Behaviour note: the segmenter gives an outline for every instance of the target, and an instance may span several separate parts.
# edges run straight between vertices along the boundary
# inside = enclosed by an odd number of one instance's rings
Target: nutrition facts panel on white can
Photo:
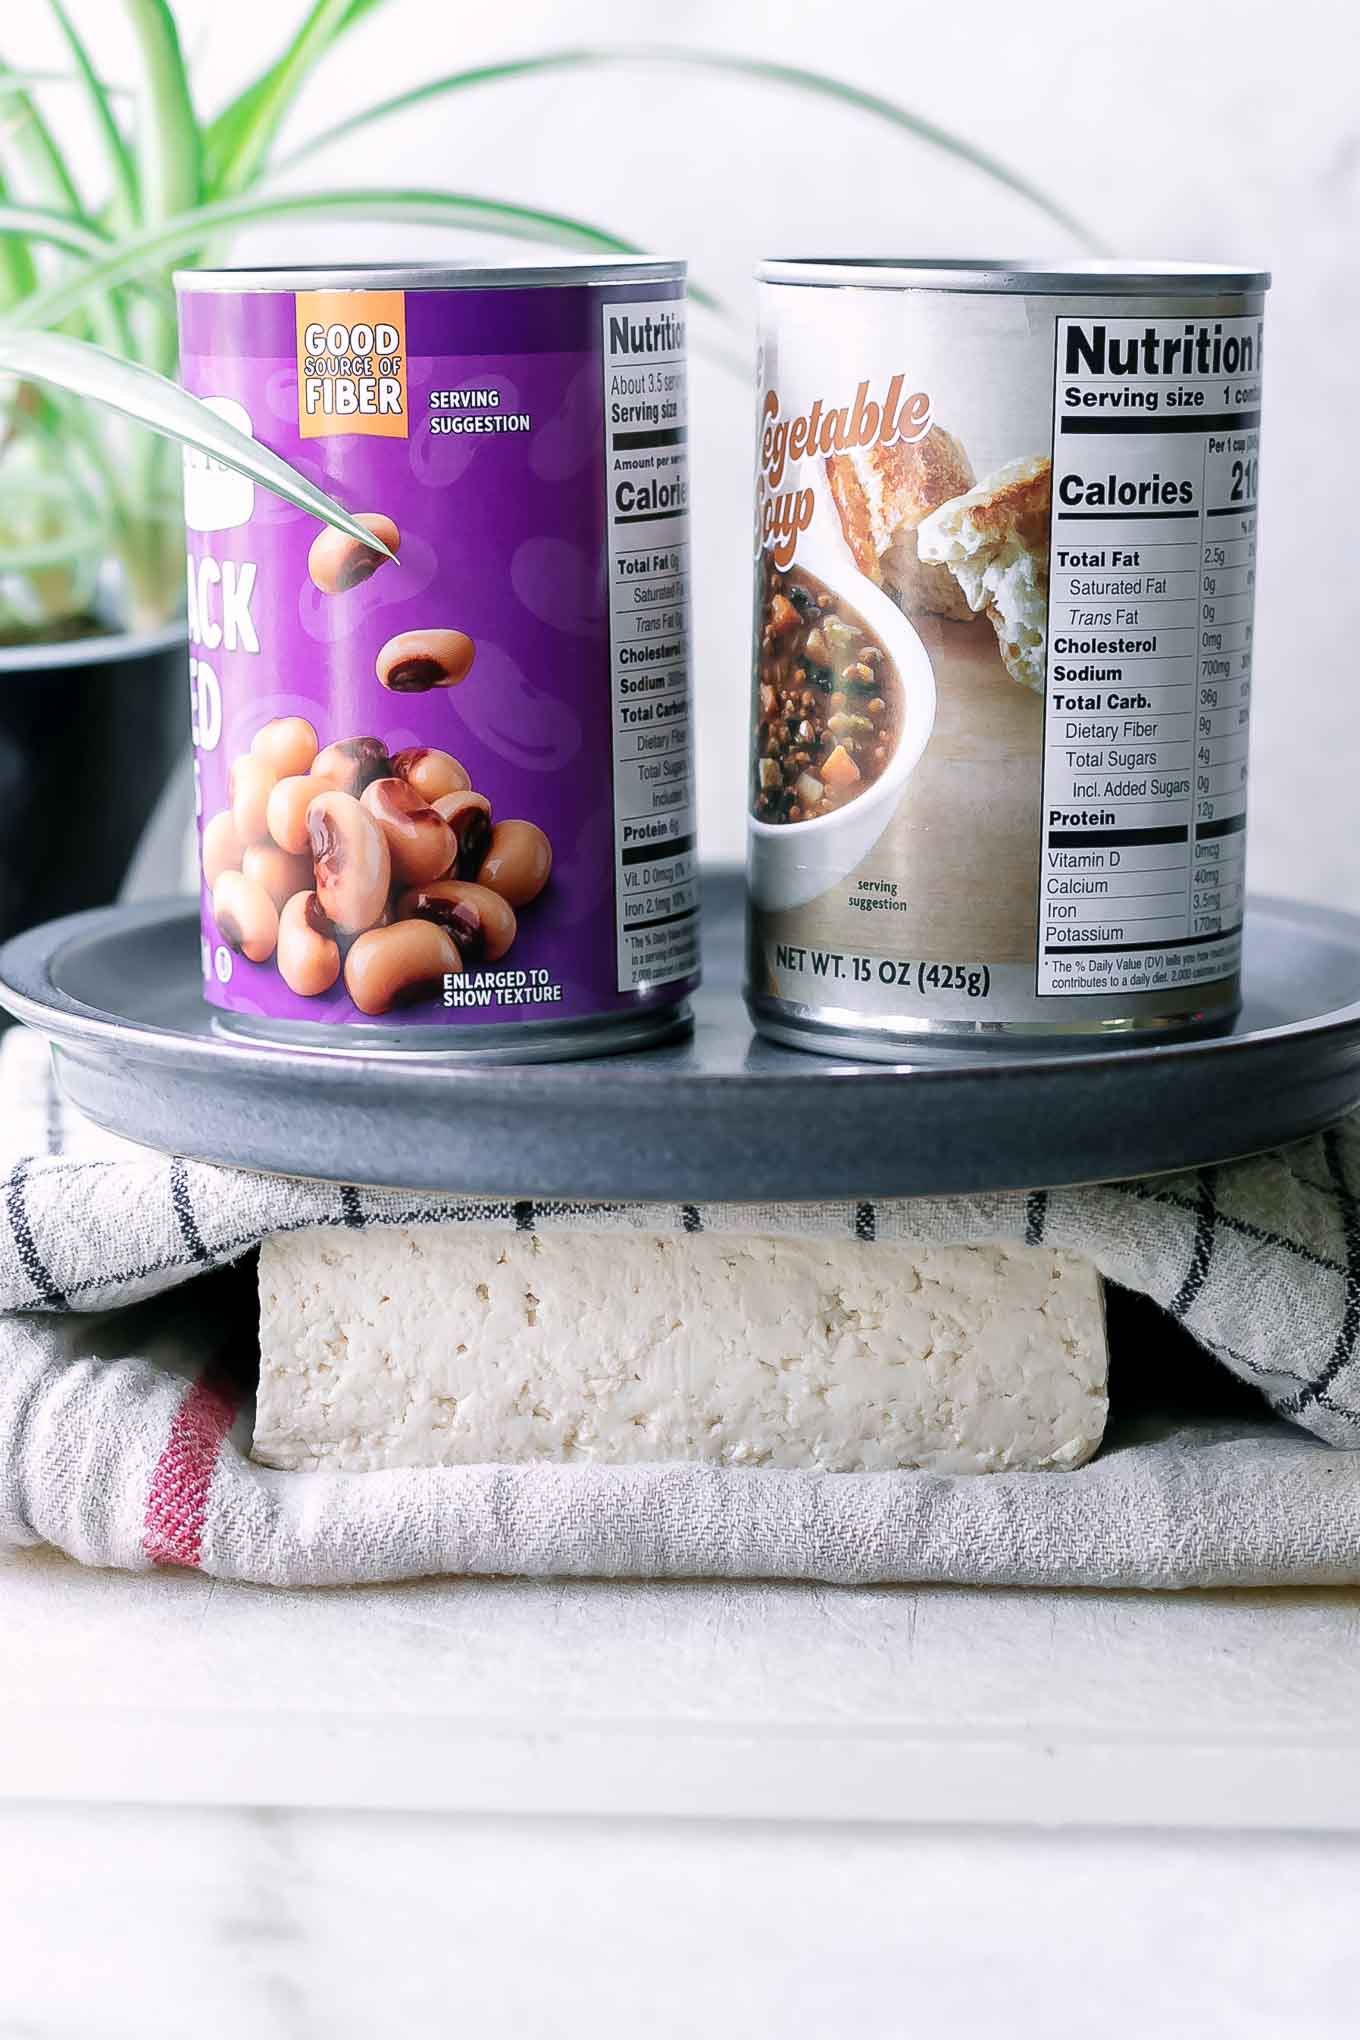
[[[603,305],[603,363],[614,764],[618,979],[621,992],[686,977],[697,968],[698,890],[689,673],[689,500],[684,302],[680,299]]]
[[[1080,318],[1057,320],[1049,622],[1037,989],[1040,997],[1155,991],[1212,982],[1237,971],[1242,924],[1256,538],[1262,323],[1259,317]]]

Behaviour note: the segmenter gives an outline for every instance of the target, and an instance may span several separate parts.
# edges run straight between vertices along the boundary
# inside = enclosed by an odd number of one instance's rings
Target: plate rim
[[[948,1060],[885,1062],[807,1054],[789,1048],[787,1067],[709,1071],[651,1062],[658,1050],[634,1048],[635,1062],[608,1055],[535,1063],[475,1060],[463,1050],[311,1046],[202,1034],[130,1020],[75,999],[52,982],[51,971],[69,944],[106,924],[152,929],[178,919],[193,925],[199,910],[191,895],[86,909],[27,929],[0,947],[0,1006],[51,1039],[67,1044],[114,1040],[148,1058],[181,1066],[216,1062],[225,1055],[264,1074],[326,1074],[379,1070],[495,1086],[512,1071],[517,1088],[594,1082],[610,1065],[618,1085],[648,1084],[664,1073],[668,1087],[761,1087],[814,1078],[827,1082],[993,1083],[1021,1073],[1035,1079],[1101,1067],[1136,1068],[1211,1055],[1263,1053],[1303,1036],[1319,1043],[1360,1030],[1360,998],[1314,1015],[1240,1033],[1140,1042],[1126,1039],[1094,1048],[1027,1047],[1018,1055],[999,1042],[976,1045]],[[1350,942],[1360,964],[1360,913],[1269,894],[1250,894],[1247,914],[1271,915]],[[719,868],[706,874],[710,881],[737,878],[736,872]],[[950,1044],[937,1038],[928,1044],[937,1059]]]

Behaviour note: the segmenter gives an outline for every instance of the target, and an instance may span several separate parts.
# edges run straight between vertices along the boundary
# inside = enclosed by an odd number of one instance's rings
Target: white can
[[[1023,264],[776,261],[761,266],[754,705],[749,837],[751,1013],[762,1032],[807,1048],[895,1059],[902,1039],[928,1034],[1116,1035],[1221,1024],[1239,1005],[1265,274],[1216,269],[1098,265],[1065,273]]]

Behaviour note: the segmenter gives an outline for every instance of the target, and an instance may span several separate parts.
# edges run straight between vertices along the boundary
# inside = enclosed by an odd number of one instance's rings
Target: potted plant
[[[232,463],[251,457],[210,414],[170,402],[177,342],[171,271],[209,250],[217,261],[234,231],[260,222],[337,218],[455,227],[596,252],[639,253],[635,244],[583,220],[454,189],[295,188],[301,162],[373,123],[450,96],[542,74],[613,64],[695,64],[842,101],[956,155],[1025,194],[1070,230],[1073,224],[1040,193],[971,146],[885,100],[812,72],[752,59],[653,49],[566,49],[437,77],[358,111],[285,157],[277,147],[286,115],[326,54],[364,19],[397,0],[310,0],[280,54],[211,119],[199,114],[170,0],[121,0],[141,71],[133,95],[116,93],[101,76],[64,0],[48,0],[70,62],[57,82],[0,67],[0,938],[21,924],[113,896],[150,808],[186,744],[178,449],[141,431],[142,424]],[[104,165],[97,192],[86,190],[41,101],[50,82],[78,90]],[[42,817],[79,801],[81,830],[47,831]],[[317,515],[344,516],[322,498]]]

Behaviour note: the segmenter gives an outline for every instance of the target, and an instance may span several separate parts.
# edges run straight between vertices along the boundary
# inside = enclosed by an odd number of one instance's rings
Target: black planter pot
[[[0,649],[0,939],[52,917],[115,900],[142,832],[174,766],[188,754],[189,730],[186,639],[182,625],[157,634],[111,636],[72,644]]]

